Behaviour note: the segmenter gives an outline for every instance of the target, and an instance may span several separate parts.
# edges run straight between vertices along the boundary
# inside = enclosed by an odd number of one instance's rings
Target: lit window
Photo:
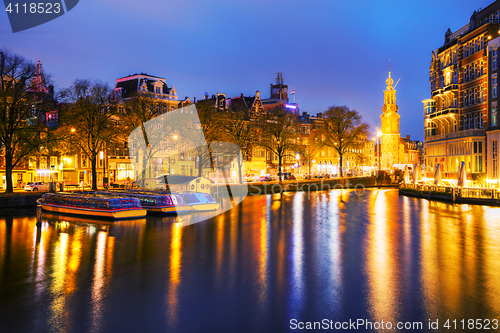
[[[491,52],[492,62],[492,70],[496,70],[497,68],[497,58],[498,50],[496,49]]]
[[[492,106],[491,117],[492,115],[491,120],[492,118],[491,122],[491,126],[497,126],[497,106],[495,105],[496,106]]]
[[[497,96],[497,78],[492,78],[492,98],[496,98]]]

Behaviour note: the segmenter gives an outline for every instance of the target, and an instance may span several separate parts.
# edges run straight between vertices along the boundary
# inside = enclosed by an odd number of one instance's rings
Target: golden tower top
[[[389,75],[387,80],[386,81],[387,86],[387,90],[393,90],[392,84],[394,83],[393,79],[391,77],[391,73],[389,70]]]

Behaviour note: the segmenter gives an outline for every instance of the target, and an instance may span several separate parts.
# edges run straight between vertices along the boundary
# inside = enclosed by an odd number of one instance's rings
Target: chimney
[[[196,97],[194,97],[193,102],[194,103],[196,103]]]
[[[410,142],[410,135],[406,135],[406,137]]]

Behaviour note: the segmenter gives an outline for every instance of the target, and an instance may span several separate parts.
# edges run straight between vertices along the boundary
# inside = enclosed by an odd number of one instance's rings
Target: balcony
[[[439,134],[429,136],[425,137],[425,143],[429,142],[443,140],[447,140],[461,138],[476,136],[486,136],[485,129],[472,129],[470,130],[460,131],[451,133]]]
[[[431,118],[433,118],[441,116],[457,114],[458,116],[459,110],[458,108],[447,108],[445,109],[436,111],[427,115]]]
[[[443,87],[438,88],[433,91],[432,92],[432,97],[433,97],[445,94],[447,92],[451,92],[458,91],[459,87],[457,83],[452,83],[448,85]]]

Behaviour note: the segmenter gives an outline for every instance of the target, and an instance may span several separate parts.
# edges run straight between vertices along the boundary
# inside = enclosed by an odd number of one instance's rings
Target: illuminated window
[[[492,64],[492,70],[496,70],[497,68],[497,56],[498,50],[496,49],[491,52]]]
[[[491,117],[492,115],[491,120],[492,118],[491,122],[491,126],[497,126],[497,106],[495,105],[496,106],[492,106]]]
[[[57,166],[57,157],[55,156],[51,156],[50,159],[50,165],[51,169],[54,168],[58,167]]]
[[[497,96],[497,78],[495,77],[496,78],[492,78],[492,98],[496,98]]]
[[[28,165],[29,167],[29,169],[36,169],[37,162],[36,157],[30,156]]]
[[[484,98],[483,92],[483,88],[481,85],[479,95],[479,102],[482,103],[483,101],[483,96]]]
[[[483,128],[483,123],[484,121],[483,114],[481,111],[479,118],[479,122],[480,122],[479,124],[480,128]]]
[[[40,169],[45,169],[49,168],[47,166],[47,156],[41,156],[40,159]]]

